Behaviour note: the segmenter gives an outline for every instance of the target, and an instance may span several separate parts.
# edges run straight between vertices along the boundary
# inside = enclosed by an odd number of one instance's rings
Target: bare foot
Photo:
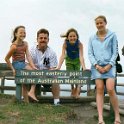
[[[98,124],[105,124],[105,122],[103,120],[102,122],[98,122]]]
[[[33,93],[32,95],[29,91],[28,95],[30,98],[37,102],[39,101],[35,96]]]
[[[81,87],[80,89],[79,87],[75,89],[75,98],[78,99],[80,98],[80,93]]]
[[[121,122],[116,120],[114,123],[115,124],[121,124]]]
[[[75,97],[75,89],[74,87],[71,91],[71,96],[74,97]]]

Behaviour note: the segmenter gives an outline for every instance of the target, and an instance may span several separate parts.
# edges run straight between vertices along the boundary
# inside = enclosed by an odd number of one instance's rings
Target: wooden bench
[[[21,85],[22,83],[31,84],[39,84],[39,85],[43,84],[43,80],[48,82],[44,84],[50,84],[54,83],[54,82],[56,78],[57,83],[62,84],[72,84],[74,83],[78,84],[87,85],[87,92],[90,91],[91,87],[90,88],[91,84],[94,84],[94,81],[90,81],[92,80],[90,78],[91,74],[90,70],[83,71],[83,74],[82,71],[73,72],[61,71],[40,70],[31,70],[33,71],[25,70],[21,70],[16,72],[16,77],[14,77],[11,70],[7,65],[6,63],[0,63],[0,71],[1,85],[0,87],[1,93],[4,93],[4,90],[14,90],[16,89],[16,97],[20,102],[21,98]],[[5,86],[5,80],[15,80],[16,88],[15,87],[11,86]],[[41,92],[41,90],[45,92],[50,91],[50,89],[49,89],[42,88],[37,90],[39,95],[39,92]],[[75,82],[74,81],[75,79]]]
[[[12,70],[8,67],[6,63],[0,63],[0,72],[1,86],[0,87],[1,93],[4,93],[4,90],[15,90],[15,87],[11,86],[5,86],[5,80],[14,80],[15,78],[13,75]]]

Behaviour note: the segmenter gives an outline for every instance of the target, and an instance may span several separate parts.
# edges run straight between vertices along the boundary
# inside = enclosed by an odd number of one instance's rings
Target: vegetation
[[[44,104],[32,103],[28,104],[24,103],[20,103],[14,102],[14,96],[2,95],[0,95],[1,100],[0,101],[0,124],[33,124],[65,124],[68,117],[72,112],[72,109],[70,107],[64,106],[56,106],[49,104]]]
[[[88,111],[88,107],[90,111],[91,107],[87,104],[81,105],[82,108],[83,106],[83,111],[78,105],[78,113],[75,112],[73,107],[75,107],[75,109],[77,109],[74,105],[73,103],[72,107],[69,103],[68,105],[55,106],[51,104],[32,103],[28,104],[24,103],[19,103],[15,100],[15,96],[7,95],[0,94],[0,124],[73,124],[91,124],[92,121],[92,124],[96,124],[98,116],[97,115],[97,111],[98,110],[94,109],[94,112]],[[114,116],[110,116],[108,112],[108,114],[105,113],[104,115],[104,119],[106,123],[107,124],[111,124],[114,120]],[[82,115],[81,114],[82,113],[87,116],[85,117]],[[94,116],[89,116],[91,114]],[[78,114],[79,112],[80,114]]]

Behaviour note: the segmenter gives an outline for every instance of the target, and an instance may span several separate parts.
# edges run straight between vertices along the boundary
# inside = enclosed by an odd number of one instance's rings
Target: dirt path
[[[74,112],[71,116],[70,114],[70,117],[67,122],[67,124],[96,124],[98,123],[97,118],[98,117],[97,113],[97,109],[93,107],[89,104],[84,103],[82,104],[74,104],[68,105],[73,108]],[[104,110],[104,118],[105,118],[109,119],[110,115],[109,117],[109,112]],[[121,120],[123,123],[121,124],[124,124],[124,116],[121,116]],[[114,123],[109,123],[112,124]]]
[[[70,104],[72,105],[68,105],[71,106],[73,109],[74,112],[71,116],[70,114],[70,118],[68,120],[67,124],[91,124],[92,121],[92,124],[97,124],[97,116],[96,118],[97,114],[97,110],[91,106],[86,104]]]

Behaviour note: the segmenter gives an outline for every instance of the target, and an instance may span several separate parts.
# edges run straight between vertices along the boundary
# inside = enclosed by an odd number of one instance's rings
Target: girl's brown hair
[[[98,18],[102,18],[107,25],[107,20],[105,16],[101,15],[99,15],[99,16],[95,18],[95,22]]]
[[[21,25],[19,26],[18,26],[14,29],[13,34],[12,44],[16,39],[17,37],[16,38],[16,33],[17,33],[19,28],[24,28],[25,30],[25,27]]]
[[[67,34],[61,35],[60,36],[60,37],[65,38],[67,39],[69,35],[69,33],[74,32],[76,33],[78,39],[79,39],[79,35],[76,29],[72,28],[71,28],[65,33]]]

